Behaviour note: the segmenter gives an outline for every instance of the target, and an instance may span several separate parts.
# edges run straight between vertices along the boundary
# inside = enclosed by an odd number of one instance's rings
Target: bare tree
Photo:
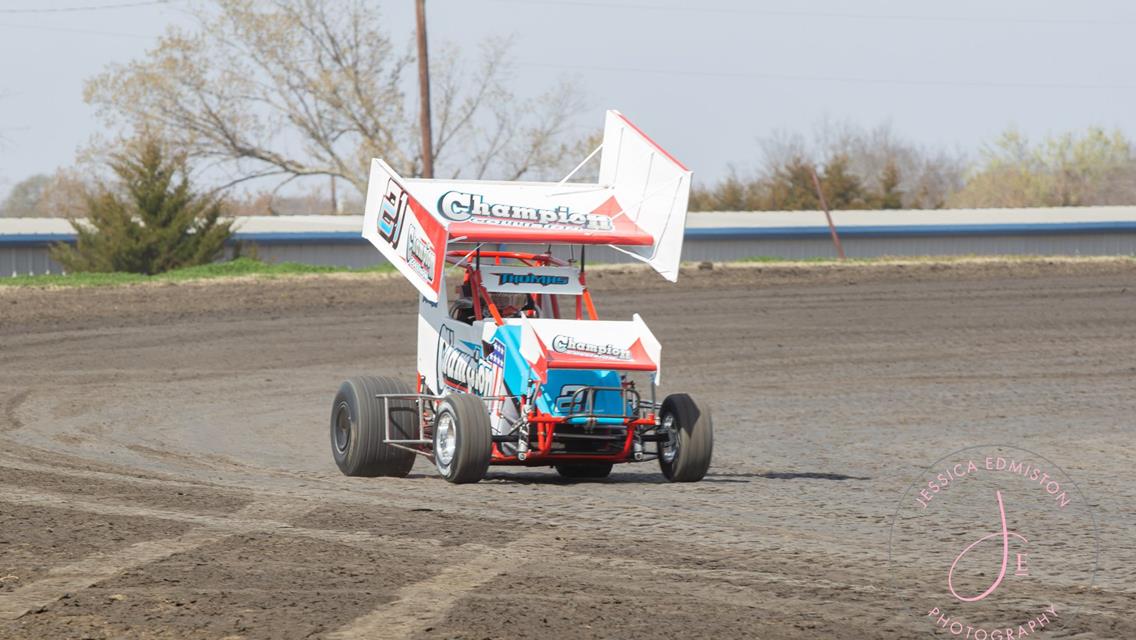
[[[82,215],[85,211],[85,199],[87,187],[86,177],[78,168],[64,168],[56,170],[53,174],[35,174],[15,184],[0,205],[0,217],[70,217]]]
[[[47,174],[35,174],[17,183],[13,186],[4,200],[0,205],[0,217],[40,217],[39,208],[51,179]]]
[[[572,116],[582,109],[581,90],[571,82],[561,80],[540,95],[527,99],[517,96],[509,87],[508,79],[512,74],[508,43],[491,42],[483,45],[479,65],[469,70],[457,50],[451,46],[446,48],[432,72],[437,104],[434,108],[437,122],[434,146],[435,161],[442,157],[443,171],[457,177],[515,180],[533,174],[544,177],[568,168],[583,156],[574,155],[595,137],[572,137]],[[461,158],[450,160],[451,152]]]
[[[87,83],[85,96],[111,124],[156,131],[200,159],[208,159],[227,176],[222,187],[260,178],[277,178],[277,189],[295,179],[310,176],[339,176],[364,193],[370,158],[383,157],[405,176],[421,174],[420,138],[405,73],[413,58],[408,49],[402,54],[384,30],[375,2],[368,0],[215,0],[196,6],[197,29],[169,31],[143,59],[111,67]],[[433,57],[436,172],[511,179],[548,172],[565,164],[557,151],[570,142],[570,122],[579,92],[562,86],[532,100],[519,99],[506,87],[510,72],[507,47],[487,46],[472,69],[452,47]]]

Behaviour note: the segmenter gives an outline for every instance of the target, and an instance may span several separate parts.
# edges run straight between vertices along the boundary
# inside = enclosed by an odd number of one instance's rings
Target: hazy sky
[[[802,0],[427,0],[431,48],[451,41],[471,48],[483,40],[506,38],[515,42],[518,93],[536,94],[560,74],[578,77],[591,110],[588,128],[600,128],[603,108],[618,108],[705,180],[720,177],[731,163],[745,169],[757,165],[760,138],[780,129],[807,131],[824,117],[872,125],[888,120],[905,137],[924,144],[971,149],[1012,123],[1031,135],[1099,124],[1136,133],[1136,37],[1136,4],[1119,0],[955,0],[951,2]],[[139,58],[171,22],[187,21],[177,0],[163,6],[52,13],[43,10],[117,4],[131,0],[0,0],[0,195],[20,179],[70,163],[76,151],[101,125],[81,97],[83,82],[108,64]],[[378,1],[394,35],[401,41],[413,36],[413,0]]]

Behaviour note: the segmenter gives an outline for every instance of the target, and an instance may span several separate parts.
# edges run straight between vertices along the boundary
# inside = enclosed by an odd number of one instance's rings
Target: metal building
[[[952,255],[1136,255],[1136,206],[1009,209],[838,211],[832,215],[848,257]],[[797,259],[835,256],[824,214],[820,211],[793,212],[692,212],[688,216],[683,256],[688,261],[717,261],[763,256]],[[362,216],[309,215],[238,218],[232,246],[238,242],[246,255],[254,250],[259,259],[272,262],[289,261],[363,268],[383,261],[379,253],[360,237]],[[0,276],[60,273],[60,268],[47,253],[53,242],[74,242],[74,234],[68,221],[56,218],[0,218]],[[607,248],[591,248],[588,254],[588,262],[625,262],[633,259]]]

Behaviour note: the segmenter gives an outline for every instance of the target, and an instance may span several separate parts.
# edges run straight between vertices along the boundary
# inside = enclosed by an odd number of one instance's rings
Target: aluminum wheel
[[[455,422],[452,414],[448,411],[440,413],[435,426],[436,434],[435,456],[439,465],[447,468],[453,460],[457,444]]]
[[[677,455],[679,450],[680,442],[679,435],[675,427],[675,420],[673,415],[669,414],[664,417],[661,427],[667,438],[665,442],[660,442],[660,448],[659,455],[662,460],[668,463],[672,463]]]
[[[346,402],[339,404],[337,408],[334,436],[334,444],[338,452],[345,453],[350,445],[352,427],[350,417],[350,410]]]

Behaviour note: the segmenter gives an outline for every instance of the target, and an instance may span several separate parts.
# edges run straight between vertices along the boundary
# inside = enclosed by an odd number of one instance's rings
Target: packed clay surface
[[[1024,263],[690,267],[674,285],[638,268],[604,269],[588,274],[602,316],[623,320],[638,311],[662,343],[663,393],[688,392],[714,409],[715,453],[709,475],[699,484],[666,484],[654,462],[620,465],[607,481],[567,483],[549,469],[491,468],[489,478],[477,485],[449,485],[421,458],[406,480],[342,477],[331,458],[328,425],[331,400],[341,380],[356,374],[392,375],[412,382],[415,371],[415,297],[406,282],[390,277],[329,277],[58,290],[0,289],[0,638],[888,638],[931,637],[928,627],[898,611],[906,595],[889,589],[892,573],[906,570],[888,561],[889,528],[898,503],[918,472],[949,451],[990,442],[1030,448],[1058,462],[1091,501],[1100,533],[1099,568],[1076,626],[1046,630],[1049,637],[1136,638],[1136,422],[1136,262],[1034,262]],[[1051,584],[1056,593],[1085,585]]]

